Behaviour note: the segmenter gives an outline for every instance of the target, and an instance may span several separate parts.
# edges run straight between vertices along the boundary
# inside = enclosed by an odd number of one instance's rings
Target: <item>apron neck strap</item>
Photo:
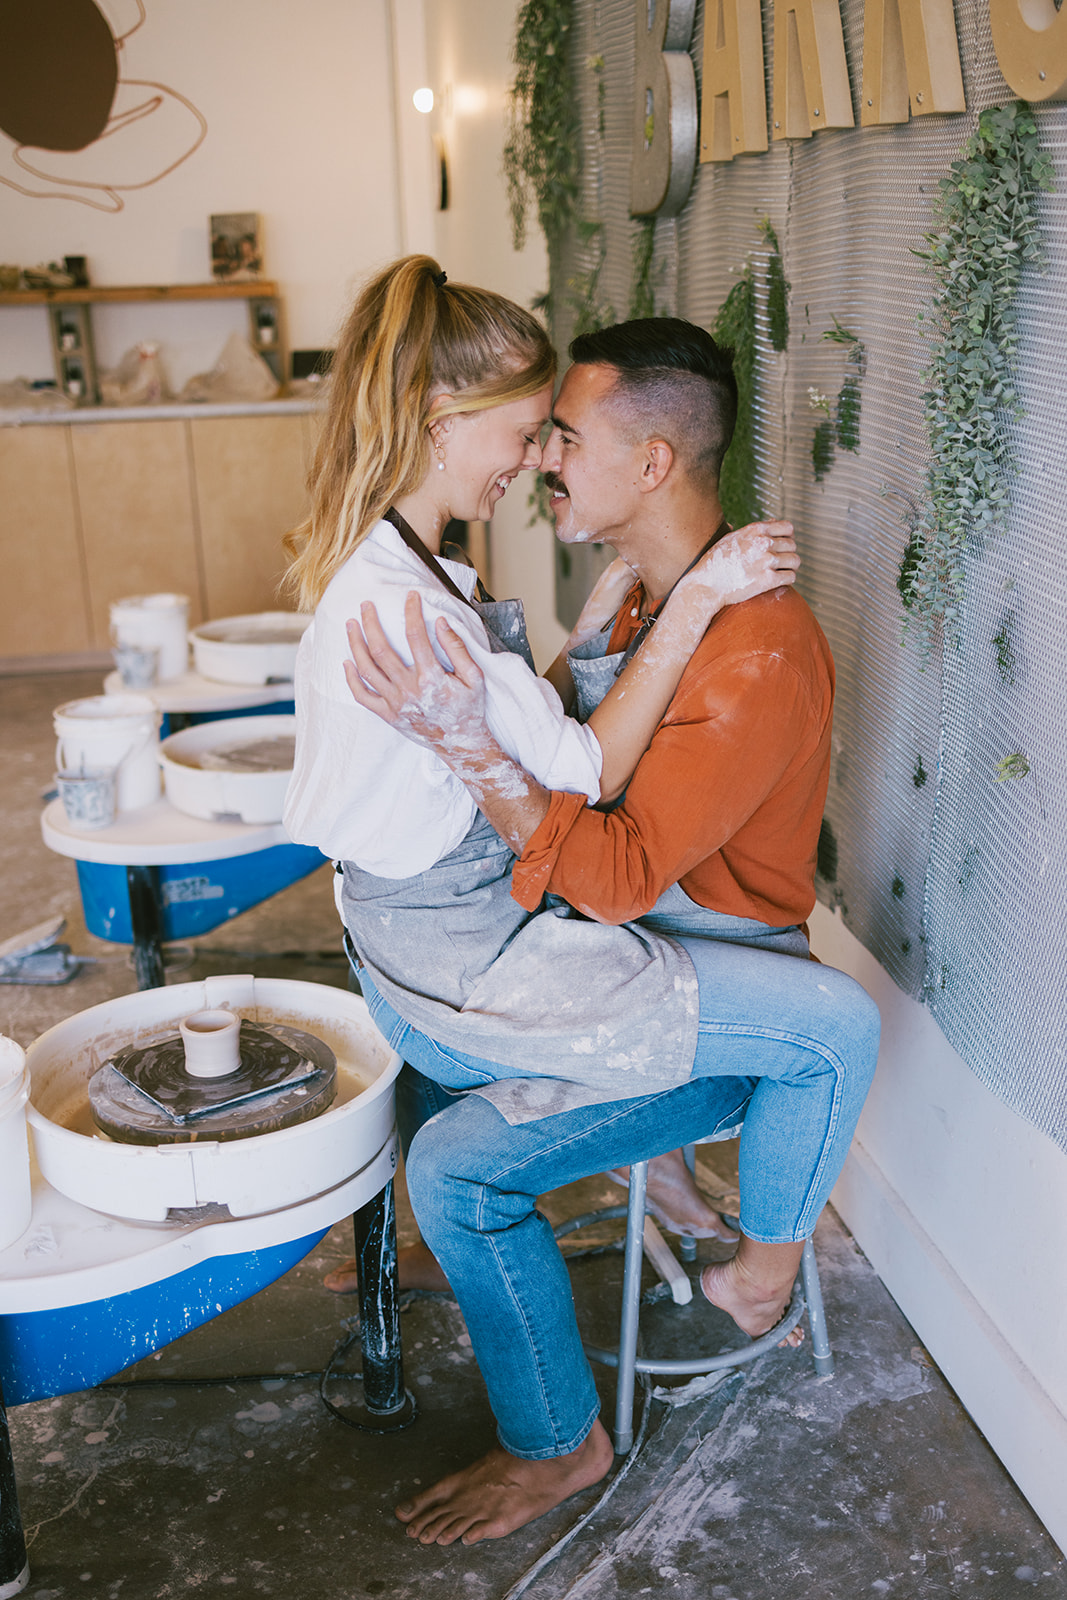
[[[405,544],[423,563],[453,597],[475,610],[473,602],[465,595],[406,520],[395,508],[390,507],[383,512],[383,519],[392,525]],[[477,578],[479,598],[486,600],[490,598]]]
[[[616,672],[616,677],[620,674],[640,648],[676,587],[723,536],[730,531],[727,521],[723,518],[713,534],[696,554],[652,610],[642,620],[626,648]]]

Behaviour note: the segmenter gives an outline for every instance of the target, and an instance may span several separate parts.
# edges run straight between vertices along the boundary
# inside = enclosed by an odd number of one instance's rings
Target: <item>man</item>
[[[489,1089],[464,1097],[425,1124],[409,1149],[408,1181],[417,1219],[462,1306],[500,1428],[501,1448],[397,1509],[410,1534],[425,1543],[500,1537],[602,1477],[613,1458],[576,1328],[566,1273],[535,1196],[584,1175],[652,1156],[745,1119],[741,1150],[742,1238],[735,1258],[702,1273],[703,1293],[753,1335],[773,1326],[786,1302],[802,1249],[844,1158],[874,1068],[878,1012],[845,976],[778,953],[807,954],[802,926],[813,905],[816,843],[828,779],[833,672],[828,646],[804,601],[785,588],[720,611],[698,648],[621,804],[608,812],[540,787],[493,742],[482,716],[479,674],[453,630],[439,621],[436,639],[456,670],[443,671],[415,605],[408,614],[411,666],[391,650],[370,607],[350,633],[355,661],[348,678],[355,699],[436,752],[468,784],[482,813],[515,854],[511,894],[528,910],[554,894],[594,922],[666,929],[691,970],[698,1011],[689,1081],[640,1097],[610,1099],[610,1088],[554,1113],[522,1116]],[[614,626],[609,648],[621,652],[652,628],[658,607],[703,550],[725,531],[717,494],[719,466],[732,432],[736,395],[729,361],[704,331],[674,319],[645,319],[577,339],[542,462],[561,540],[610,542],[638,579]],[[408,1061],[433,1077],[441,1060],[483,1084],[489,1064],[456,1048],[456,1038],[428,1042],[372,992],[377,1021]],[[605,1024],[625,1035],[625,988]],[[515,968],[518,939],[500,960]],[[554,974],[539,979],[551,998]]]

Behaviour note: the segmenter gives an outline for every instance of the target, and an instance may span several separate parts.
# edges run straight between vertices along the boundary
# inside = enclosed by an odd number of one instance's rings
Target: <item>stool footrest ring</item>
[[[638,1357],[633,1363],[635,1372],[648,1375],[694,1376],[739,1366],[755,1359],[781,1342],[799,1323],[807,1308],[803,1294],[796,1288],[785,1314],[774,1327],[745,1346],[706,1357],[687,1360],[679,1359],[658,1359]],[[618,1352],[603,1349],[586,1343],[583,1347],[588,1358],[615,1368],[618,1364]]]

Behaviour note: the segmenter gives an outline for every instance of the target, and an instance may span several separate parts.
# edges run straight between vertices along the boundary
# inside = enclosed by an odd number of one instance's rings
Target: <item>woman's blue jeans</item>
[[[421,1232],[447,1275],[463,1311],[506,1450],[528,1459],[546,1459],[577,1449],[598,1413],[597,1395],[577,1330],[568,1275],[548,1224],[536,1210],[536,1196],[593,1173],[643,1160],[743,1122],[740,1146],[741,1227],[746,1236],[765,1242],[800,1241],[809,1235],[840,1171],[877,1062],[878,1010],[861,987],[845,975],[816,963],[712,940],[683,939],[699,980],[700,1022],[693,1076],[686,1084],[648,1096],[589,1106],[513,1126],[479,1095],[465,1095],[431,1117],[410,1143],[407,1183]],[[411,1067],[449,1090],[469,1089],[507,1074],[486,1061],[443,1048],[408,1026],[377,993],[364,970],[359,980],[379,1028]]]

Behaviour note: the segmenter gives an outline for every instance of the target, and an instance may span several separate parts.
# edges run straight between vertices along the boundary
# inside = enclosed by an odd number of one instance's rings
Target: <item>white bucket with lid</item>
[[[116,809],[120,812],[138,809],[160,798],[160,781],[158,761],[160,714],[153,701],[145,696],[124,694],[98,696],[67,702],[52,712],[57,741],[56,768],[65,773],[88,773],[112,771],[116,772]]]
[[[142,649],[154,648],[159,650],[158,682],[182,677],[188,671],[188,596],[175,593],[159,593],[123,598],[110,603],[110,620],[113,643],[117,646],[132,646]]]
[[[26,1112],[30,1078],[23,1049],[12,1039],[0,1035],[0,1251],[17,1241],[30,1225],[32,1206]]]

